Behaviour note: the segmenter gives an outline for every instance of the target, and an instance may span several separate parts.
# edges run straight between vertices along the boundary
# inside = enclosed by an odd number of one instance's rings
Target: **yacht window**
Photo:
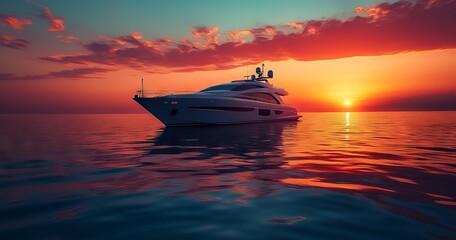
[[[218,85],[207,88],[201,91],[202,92],[208,91],[221,90],[231,90],[233,87],[233,85],[224,84],[222,85]]]
[[[283,101],[280,96],[275,94],[274,97],[278,99],[280,101],[278,102],[283,102]]]
[[[237,97],[249,99],[259,101],[276,104],[280,104],[280,102],[275,98],[269,94],[265,93],[253,92],[249,93],[245,93],[238,96],[235,97]]]
[[[242,91],[252,89],[260,88],[264,88],[265,87],[251,84],[246,84],[248,85],[240,85],[232,89],[232,91]]]
[[[261,116],[270,116],[270,110],[266,109],[259,109],[258,115],[259,114]]]
[[[254,108],[242,107],[221,107],[211,106],[213,107],[207,106],[197,106],[193,107],[188,107],[194,109],[211,110],[220,110],[225,111],[242,112],[247,112],[254,111]]]

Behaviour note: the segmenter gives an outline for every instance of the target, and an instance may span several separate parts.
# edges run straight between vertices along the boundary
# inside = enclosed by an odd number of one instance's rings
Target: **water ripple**
[[[450,239],[456,235],[456,163],[456,112],[396,113],[303,113],[303,121],[216,127],[164,128],[149,115],[4,115],[0,117],[0,214],[2,239],[99,238],[220,239],[300,239],[304,236],[309,239]]]

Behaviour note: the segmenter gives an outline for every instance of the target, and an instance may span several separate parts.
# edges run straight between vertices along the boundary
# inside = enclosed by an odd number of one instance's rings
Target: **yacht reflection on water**
[[[220,156],[229,157],[235,157],[243,159],[261,159],[275,157],[279,157],[283,154],[282,143],[283,131],[292,131],[296,126],[296,122],[276,122],[274,123],[267,123],[240,125],[216,126],[189,127],[171,128],[164,128],[159,136],[150,141],[154,144],[147,150],[149,155],[164,154],[178,154],[191,153],[192,156],[184,157],[184,159],[209,159]]]
[[[149,141],[150,145],[143,148],[146,154],[141,158],[143,162],[141,169],[152,174],[157,187],[171,190],[175,194],[189,194],[194,197],[205,201],[212,199],[207,193],[212,191],[227,190],[240,196],[231,200],[245,203],[247,198],[267,195],[277,190],[277,185],[267,184],[271,180],[279,178],[283,163],[283,132],[295,132],[296,122],[276,122],[255,124],[219,126],[164,128],[160,134]],[[240,184],[246,181],[250,184]]]

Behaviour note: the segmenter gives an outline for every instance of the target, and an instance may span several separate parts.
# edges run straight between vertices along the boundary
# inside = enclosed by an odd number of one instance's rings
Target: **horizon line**
[[[43,113],[35,112],[24,112],[22,113],[0,113],[0,115],[93,115],[116,115],[125,114],[130,115],[134,114],[135,115],[139,115],[143,114],[148,115],[151,113],[145,112],[104,112],[106,113],[100,112],[41,112]],[[456,112],[456,109],[449,109],[445,110],[380,110],[358,111],[298,111],[298,113],[347,113],[345,112],[354,113],[367,113],[390,112]]]

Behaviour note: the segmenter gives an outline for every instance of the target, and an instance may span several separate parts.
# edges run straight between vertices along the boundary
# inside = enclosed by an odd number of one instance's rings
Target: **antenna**
[[[248,67],[249,67],[247,64],[246,69],[246,75],[243,77],[247,80],[251,79],[250,78],[249,72],[248,71]]]
[[[262,69],[261,73],[263,76],[264,70],[264,62],[262,65]]]
[[[143,77],[141,80],[141,97],[144,97],[144,90]]]

